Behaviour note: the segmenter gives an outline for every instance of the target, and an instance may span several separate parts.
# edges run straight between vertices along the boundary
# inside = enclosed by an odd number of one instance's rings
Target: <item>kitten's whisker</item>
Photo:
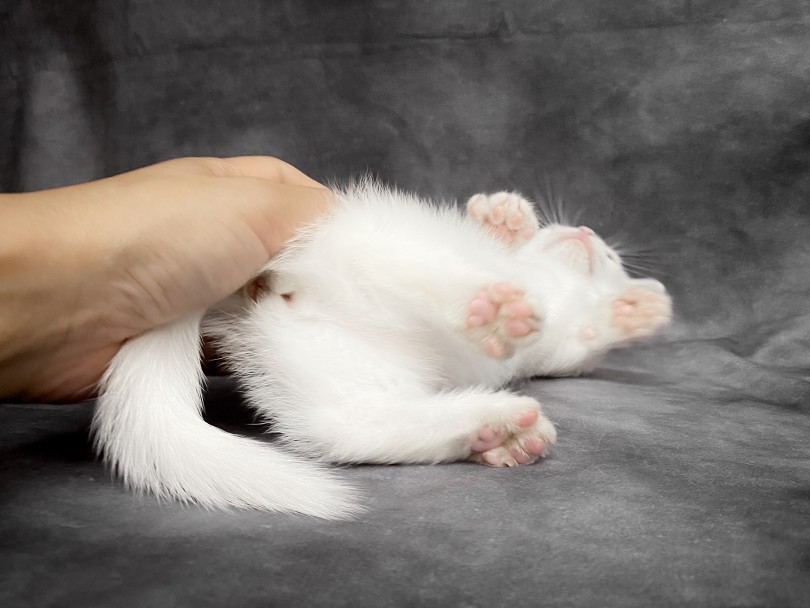
[[[645,275],[661,275],[661,252],[645,248],[625,244],[626,240],[622,234],[611,238],[611,248],[621,257],[622,265],[626,271],[632,274]]]
[[[553,214],[547,198],[541,194],[537,196],[537,206],[542,216],[541,223],[547,226],[556,223],[556,219]]]
[[[634,253],[643,254],[650,253],[657,254],[660,250],[649,247],[645,247],[632,245],[628,245],[624,247],[629,253]]]
[[[636,270],[641,271],[654,271],[658,270],[653,266],[643,265],[628,264],[623,262],[623,266],[628,269]]]
[[[652,250],[643,250],[628,246],[624,246],[619,248],[614,248],[622,251],[626,255],[630,257],[636,258],[649,257],[658,257],[660,254],[660,252]]]
[[[624,255],[620,254],[625,263],[640,266],[649,266],[660,265],[662,258],[655,256],[642,256]]]
[[[619,254],[622,259],[626,261],[632,260],[639,261],[660,260],[660,251],[649,248],[630,245],[627,245],[624,235],[620,234],[609,239],[609,244],[614,251]]]
[[[555,223],[559,223],[559,218],[554,216],[552,207],[553,195],[549,177],[546,173],[545,178],[546,191],[545,200],[547,206],[549,214],[549,218]]]
[[[580,208],[581,209],[577,209],[572,220],[571,225],[573,226],[577,226],[581,224],[581,219],[584,212],[584,209]]]
[[[570,225],[570,222],[568,222],[565,213],[563,197],[560,196],[555,200],[559,221],[560,223],[566,225]]]
[[[628,271],[636,274],[653,275],[660,275],[665,274],[660,267],[649,265],[643,265],[631,264],[623,261],[623,267]]]
[[[622,262],[625,267],[637,269],[642,270],[654,270],[661,265],[660,264],[649,262],[650,263],[642,262],[635,262],[631,260],[622,260]]]
[[[641,264],[655,263],[661,260],[657,256],[643,255],[636,255],[626,252],[620,254],[623,260],[628,263]]]

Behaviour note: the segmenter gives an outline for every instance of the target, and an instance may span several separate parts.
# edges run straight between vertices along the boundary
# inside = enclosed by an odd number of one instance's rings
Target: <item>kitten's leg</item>
[[[466,330],[471,339],[481,344],[488,355],[497,358],[503,358],[513,353],[516,342],[539,330],[540,320],[538,313],[525,299],[524,291],[507,282],[501,282],[479,290],[469,305],[466,326]]]
[[[410,397],[368,392],[356,392],[350,402],[340,403],[333,401],[326,407],[313,407],[305,419],[300,410],[291,421],[279,419],[286,433],[295,437],[296,442],[329,461],[347,463],[430,463],[467,460],[498,467],[528,464],[546,455],[556,439],[556,432],[550,421],[544,417],[536,400],[506,391],[470,390],[459,392]]]
[[[532,204],[518,194],[509,192],[499,192],[491,195],[483,194],[477,194],[470,198],[467,204],[467,211],[470,216],[488,228],[501,240],[516,247],[530,240],[535,234],[540,226]]]
[[[613,346],[651,336],[669,323],[672,317],[671,299],[660,282],[649,279],[637,279],[632,281],[630,286],[616,297],[606,302],[601,308],[595,322],[584,327],[580,337],[584,343],[602,343]]]
[[[482,462],[500,466],[529,462],[542,455],[555,439],[554,427],[541,413],[537,400],[511,393],[482,388],[440,392],[447,383],[445,367],[431,359],[433,348],[419,332],[407,334],[407,340],[395,333],[387,337],[323,318],[313,323],[307,311],[273,296],[262,301],[231,335],[223,336],[223,345],[247,389],[250,401],[296,449],[331,461],[380,463],[433,462],[460,460],[473,457]]]

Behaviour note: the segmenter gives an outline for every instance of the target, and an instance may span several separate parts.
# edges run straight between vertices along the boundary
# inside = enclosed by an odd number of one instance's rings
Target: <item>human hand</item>
[[[327,211],[333,197],[331,191],[280,160],[267,157],[181,158],[86,184],[26,194],[0,195],[0,224],[6,233],[0,241],[0,395],[17,395],[28,399],[73,400],[91,396],[110,360],[127,339],[216,302],[248,282],[302,225],[309,223]]]

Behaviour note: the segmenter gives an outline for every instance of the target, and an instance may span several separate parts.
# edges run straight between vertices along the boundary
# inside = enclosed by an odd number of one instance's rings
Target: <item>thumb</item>
[[[314,187],[284,184],[261,180],[264,194],[257,198],[250,198],[244,218],[265,247],[268,259],[278,253],[288,241],[305,226],[313,224],[329,214],[337,201],[334,192],[319,185]]]

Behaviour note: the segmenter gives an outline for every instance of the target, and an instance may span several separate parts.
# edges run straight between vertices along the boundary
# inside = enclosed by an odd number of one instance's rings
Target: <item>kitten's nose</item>
[[[582,232],[587,235],[594,235],[595,233],[592,229],[586,226],[579,226],[578,229]]]

